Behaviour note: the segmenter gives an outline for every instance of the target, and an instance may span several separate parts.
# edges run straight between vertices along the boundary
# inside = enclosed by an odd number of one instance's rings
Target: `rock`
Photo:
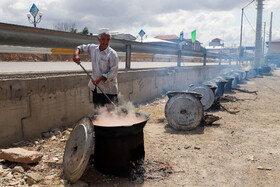
[[[10,171],[5,177],[6,179],[10,180],[14,177],[13,176]]]
[[[187,149],[191,147],[192,146],[184,146],[184,149]]]
[[[12,146],[16,147],[21,144],[25,142],[24,140],[14,143],[12,143]]]
[[[45,179],[47,180],[51,180],[55,178],[55,176],[53,175],[48,175],[50,176],[46,176]]]
[[[9,165],[9,168],[12,169],[18,164],[15,163],[11,163],[11,165]]]
[[[50,138],[51,137],[51,133],[49,132],[43,132],[42,135],[44,138]]]
[[[18,166],[20,166],[26,171],[30,169],[30,166],[28,164],[24,163],[19,163]]]
[[[53,136],[49,139],[52,141],[56,140],[57,139],[56,136]]]
[[[88,187],[88,184],[84,182],[79,180],[80,181],[78,181],[71,186],[72,187]]]
[[[24,173],[24,168],[21,166],[17,166],[13,168],[12,171],[14,173]]]
[[[28,173],[27,175],[26,173],[27,180],[28,181],[26,181],[28,185],[32,185],[37,183],[41,181],[42,180],[42,176],[36,173]]]
[[[66,142],[68,140],[64,138],[59,141],[61,142]]]
[[[258,168],[257,166],[257,169],[262,170],[272,170],[272,168],[259,166]]]
[[[40,146],[37,148],[37,151],[43,150],[41,149],[44,147]]]
[[[52,131],[54,134],[55,135],[60,135],[61,133],[59,128],[54,128],[56,129],[52,129]]]
[[[251,155],[249,155],[247,159],[249,160],[247,161],[255,161],[255,157]]]
[[[2,165],[3,170],[4,169],[8,169],[8,167],[5,163],[4,165]]]
[[[39,152],[35,151],[31,151],[21,148],[10,148],[8,149],[0,149],[0,158],[3,159],[13,162],[22,163],[27,163],[25,164],[34,163],[38,163],[41,159],[43,156],[43,154]]]
[[[4,172],[4,166],[0,164],[0,173],[3,172]]]
[[[20,181],[20,185],[25,186],[26,184],[24,179],[21,179]]]
[[[11,182],[10,181],[9,186],[15,186],[21,182],[19,181],[13,181],[15,182]]]

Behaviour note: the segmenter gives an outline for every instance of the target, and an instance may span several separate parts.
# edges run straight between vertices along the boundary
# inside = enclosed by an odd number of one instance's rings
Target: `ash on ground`
[[[139,165],[134,168],[130,173],[129,180],[134,182],[140,184],[147,180],[154,180],[159,181],[164,179],[164,178],[169,176],[173,172],[172,168],[168,163],[164,163],[159,161],[146,160],[143,165]]]

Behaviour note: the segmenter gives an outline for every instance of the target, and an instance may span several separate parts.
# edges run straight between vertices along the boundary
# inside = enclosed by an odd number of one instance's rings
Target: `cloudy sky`
[[[240,34],[241,10],[253,0],[129,0],[84,0],[82,1],[74,0],[0,0],[1,5],[0,10],[0,22],[28,26],[32,26],[28,21],[26,15],[34,2],[43,15],[42,20],[37,26],[41,28],[54,29],[54,25],[60,22],[70,22],[75,23],[77,29],[80,31],[87,26],[90,32],[96,33],[99,28],[106,27],[113,31],[131,34],[137,36],[139,31],[142,29],[146,32],[147,36],[154,37],[158,35],[179,35],[182,30],[184,33],[184,38],[191,38],[191,33],[195,28],[197,31],[197,40],[203,43],[202,46],[208,46],[210,41],[215,38],[219,38],[224,40],[225,46],[239,46]],[[272,39],[280,39],[280,0],[264,0],[263,22],[266,22],[266,40],[268,37],[271,11],[273,13],[273,32]],[[244,33],[243,37],[245,45],[254,45],[255,40],[256,18],[256,2],[254,2],[245,8],[244,25]]]

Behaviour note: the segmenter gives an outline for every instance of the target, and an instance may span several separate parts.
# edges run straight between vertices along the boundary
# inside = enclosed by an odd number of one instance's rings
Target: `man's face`
[[[101,51],[105,50],[109,45],[110,39],[110,35],[101,35],[101,38],[98,38],[99,44],[100,42],[100,47],[99,47]]]

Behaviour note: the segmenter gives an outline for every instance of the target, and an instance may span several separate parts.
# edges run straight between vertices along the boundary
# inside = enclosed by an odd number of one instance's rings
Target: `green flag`
[[[191,32],[192,43],[195,43],[196,39],[196,30],[195,30]]]

